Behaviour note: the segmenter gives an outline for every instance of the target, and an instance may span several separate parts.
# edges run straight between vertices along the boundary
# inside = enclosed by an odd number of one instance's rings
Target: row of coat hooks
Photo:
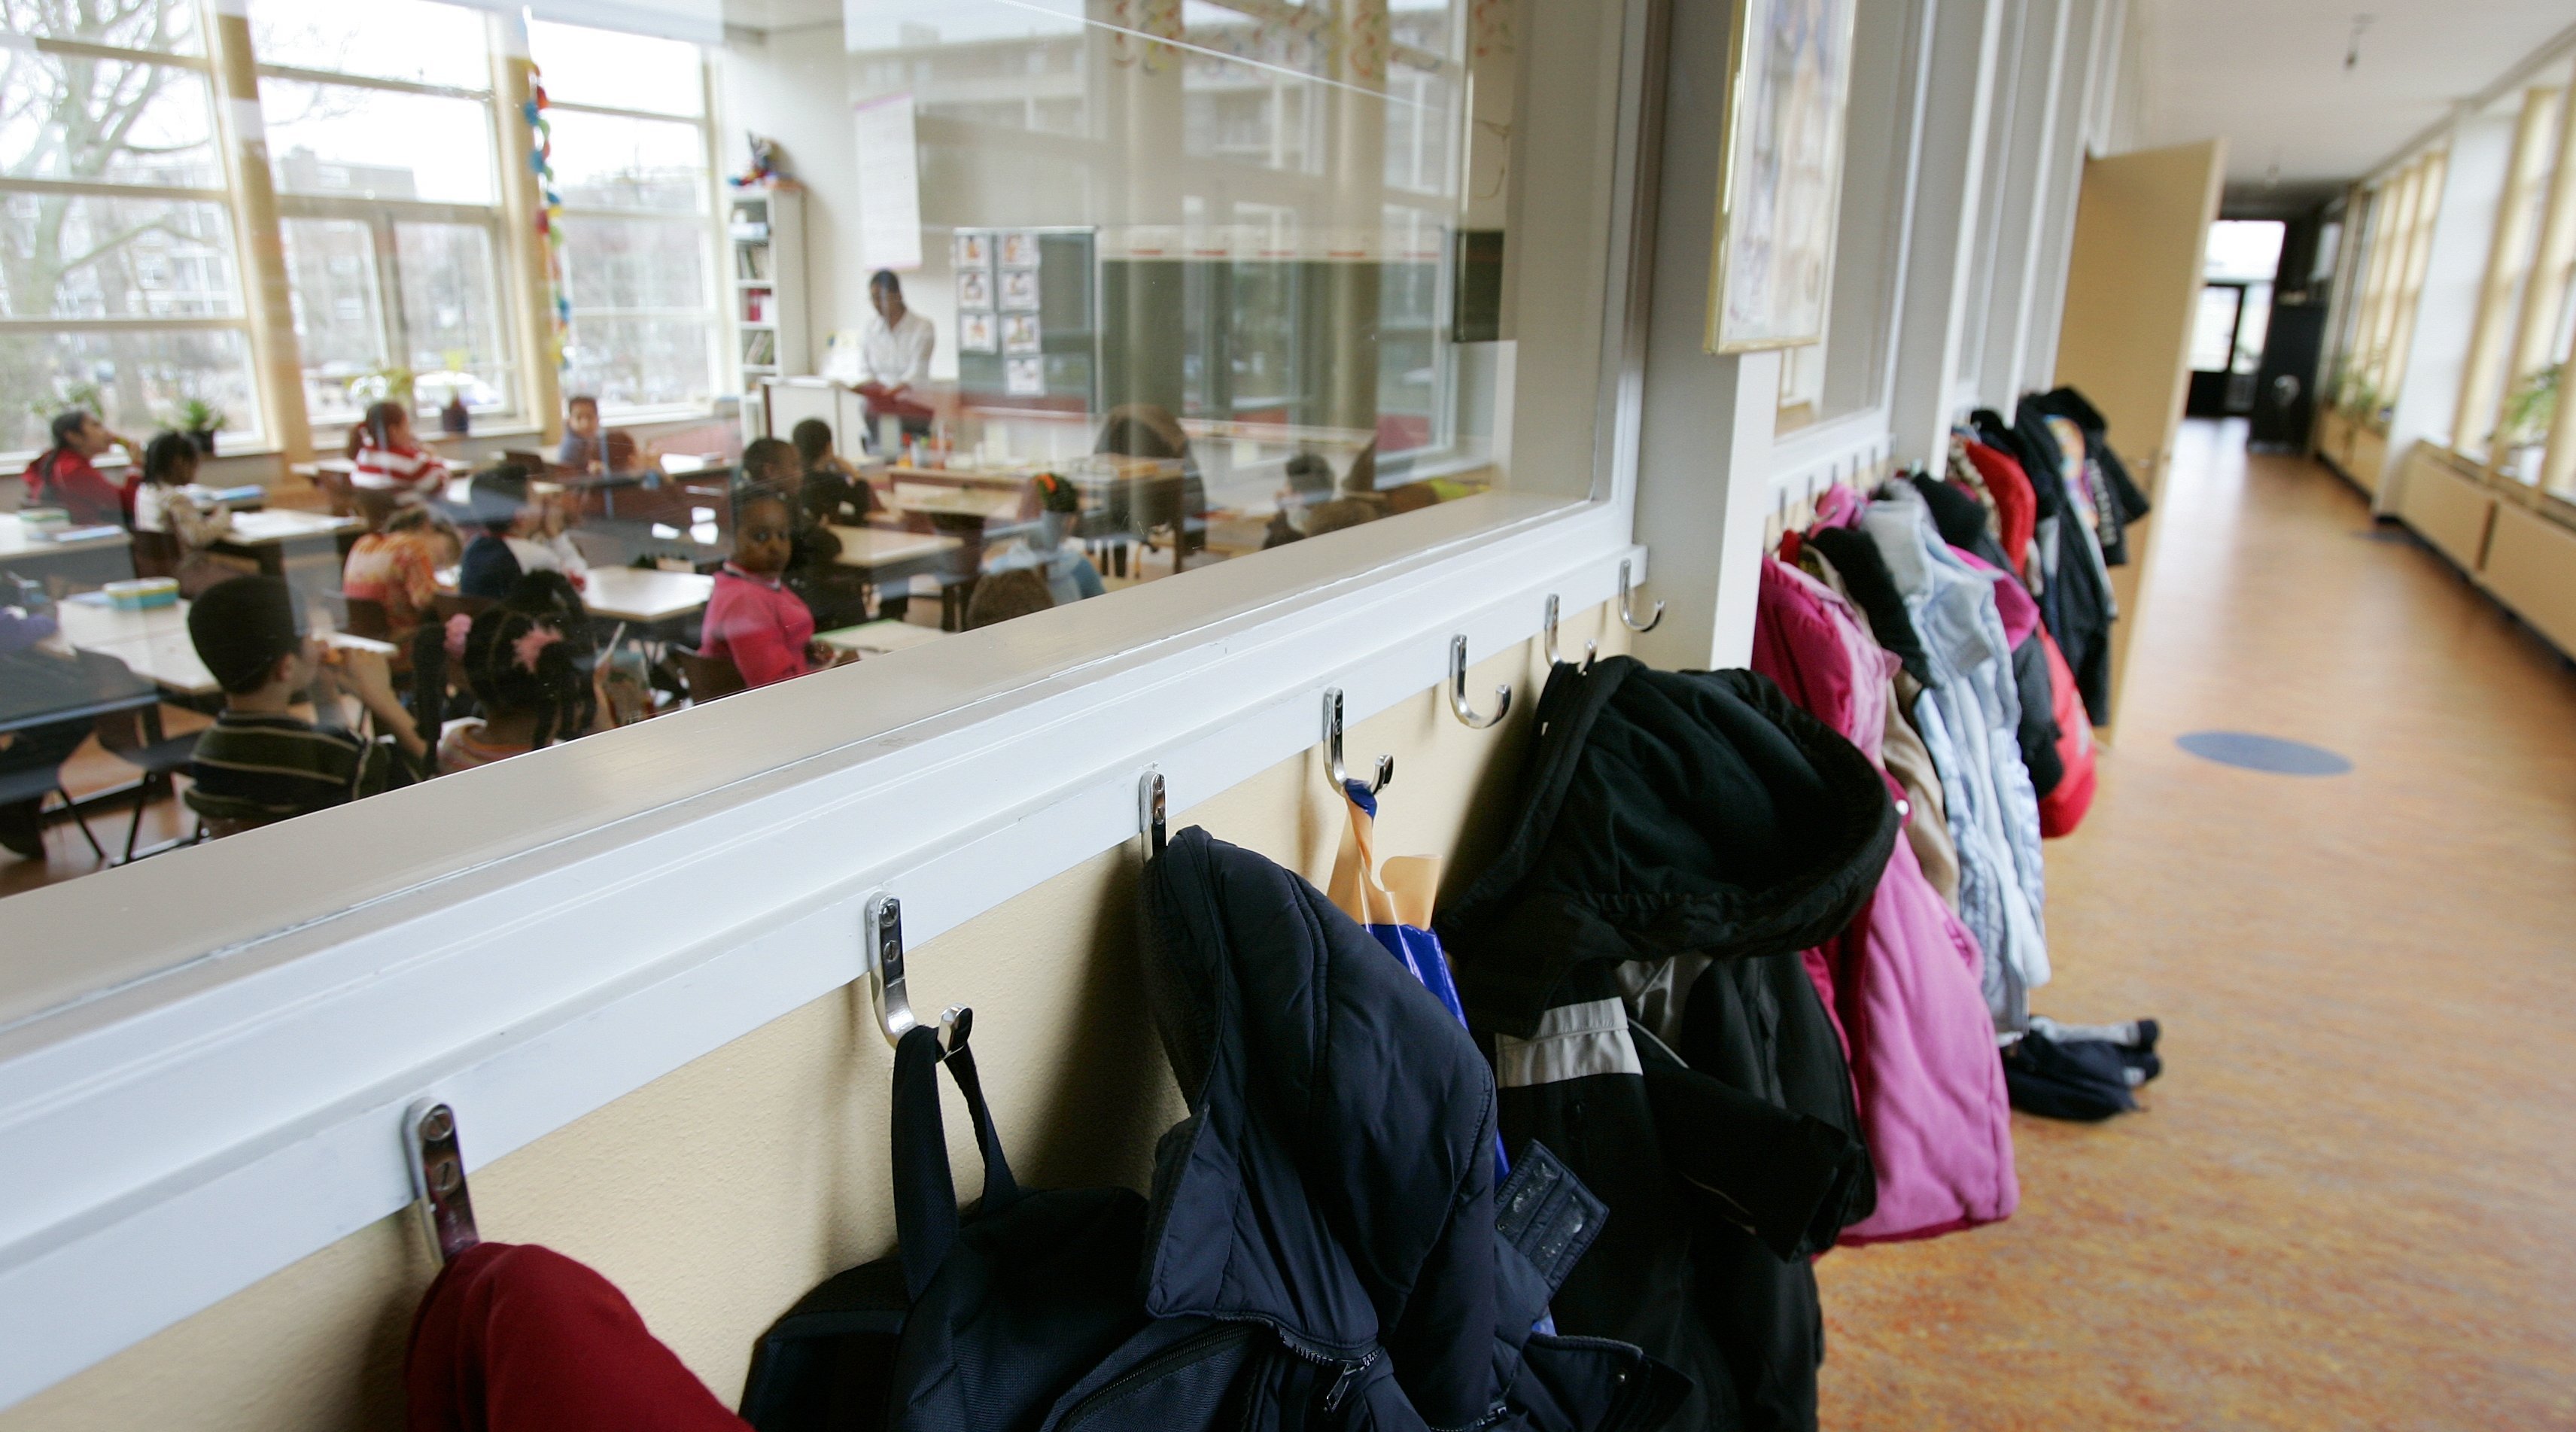
[[[424,1100],[410,1106],[404,1117],[404,1144],[415,1195],[442,1265],[479,1243],[454,1112],[444,1101]],[[900,899],[880,890],[865,905],[865,965],[878,1027],[892,1046],[921,1023],[908,1001]],[[1453,635],[1449,655],[1449,699],[1454,716],[1472,729],[1488,729],[1505,717],[1513,699],[1510,685],[1497,685],[1492,714],[1476,714],[1466,696],[1466,637]],[[1327,770],[1337,796],[1351,783],[1344,757],[1344,697],[1340,688],[1330,688],[1322,696]],[[1166,844],[1166,784],[1160,768],[1148,767],[1140,784],[1140,821],[1157,856]],[[1659,599],[1642,621],[1633,609],[1631,562],[1620,562],[1616,610],[1623,625],[1639,633],[1653,630],[1661,621],[1665,605]],[[966,1047],[974,1020],[970,1007],[956,1004],[939,1015],[939,1041],[946,1055]],[[1546,600],[1542,631],[1544,655],[1552,668],[1561,661],[1557,637],[1560,601],[1553,593]],[[1365,788],[1372,797],[1392,783],[1393,756],[1380,755]],[[1597,652],[1597,641],[1586,640],[1582,666],[1588,672]]]

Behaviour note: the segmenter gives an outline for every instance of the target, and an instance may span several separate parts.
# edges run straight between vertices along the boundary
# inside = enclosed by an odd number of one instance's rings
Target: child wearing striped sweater
[[[381,400],[368,407],[362,421],[350,430],[347,453],[354,465],[352,481],[356,487],[394,491],[404,504],[430,501],[441,495],[450,476],[444,461],[421,446],[414,437],[411,416],[405,404]]]

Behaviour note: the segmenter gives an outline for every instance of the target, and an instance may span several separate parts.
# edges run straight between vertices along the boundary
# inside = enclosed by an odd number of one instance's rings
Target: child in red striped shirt
[[[347,452],[355,467],[351,481],[356,487],[393,490],[402,503],[427,502],[442,495],[450,475],[444,462],[418,444],[413,433],[411,415],[404,404],[380,400],[367,409],[362,422],[350,430]]]

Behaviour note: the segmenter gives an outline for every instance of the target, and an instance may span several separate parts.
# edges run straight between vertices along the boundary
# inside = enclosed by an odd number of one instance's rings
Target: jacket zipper
[[[1316,1366],[1338,1369],[1337,1375],[1324,1400],[1323,1411],[1334,1412],[1360,1376],[1373,1366],[1382,1354],[1382,1348],[1373,1347],[1362,1357],[1356,1360],[1333,1358],[1309,1351],[1282,1337],[1278,1340],[1281,1347],[1293,1355]]]

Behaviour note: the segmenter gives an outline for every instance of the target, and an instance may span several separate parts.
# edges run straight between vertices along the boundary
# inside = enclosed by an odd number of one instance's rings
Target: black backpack
[[[1144,1247],[1146,1200],[1122,1187],[1023,1192],[1010,1173],[965,1045],[943,1057],[936,1032],[917,1026],[898,1045],[893,1085],[892,1164],[899,1252],[831,1277],[782,1316],[756,1346],[740,1414],[761,1432],[867,1432],[896,1427],[996,1432],[1195,1428],[1217,1425],[1257,1356],[1280,1346],[1262,1327],[1200,1318],[1152,1319],[1143,1309],[1137,1274]],[[944,1062],[969,1106],[986,1173],[982,1203],[960,1221],[935,1082]]]
[[[841,1272],[798,1301],[757,1343],[740,1413],[759,1432],[1179,1432],[1372,1420],[1363,1404],[1394,1371],[1381,1355],[1343,1363],[1304,1354],[1262,1323],[1196,1316],[1154,1317],[1145,1311],[1139,1277],[1147,1237],[1147,1201],[1124,1187],[1023,1192],[1012,1178],[965,1043],[943,1056],[937,1032],[923,1025],[902,1036],[893,1073],[892,1168],[899,1248],[896,1255]],[[1497,1430],[1586,1428],[1606,1432],[1659,1426],[1680,1402],[1688,1383],[1628,1344],[1533,1333],[1523,1346],[1511,1409],[1496,1409]],[[1551,1153],[1531,1143],[1497,1196],[1498,1228],[1529,1283],[1518,1296],[1539,1309],[1591,1243],[1607,1210]],[[944,1062],[966,1100],[986,1172],[982,1202],[960,1219],[935,1080]]]

